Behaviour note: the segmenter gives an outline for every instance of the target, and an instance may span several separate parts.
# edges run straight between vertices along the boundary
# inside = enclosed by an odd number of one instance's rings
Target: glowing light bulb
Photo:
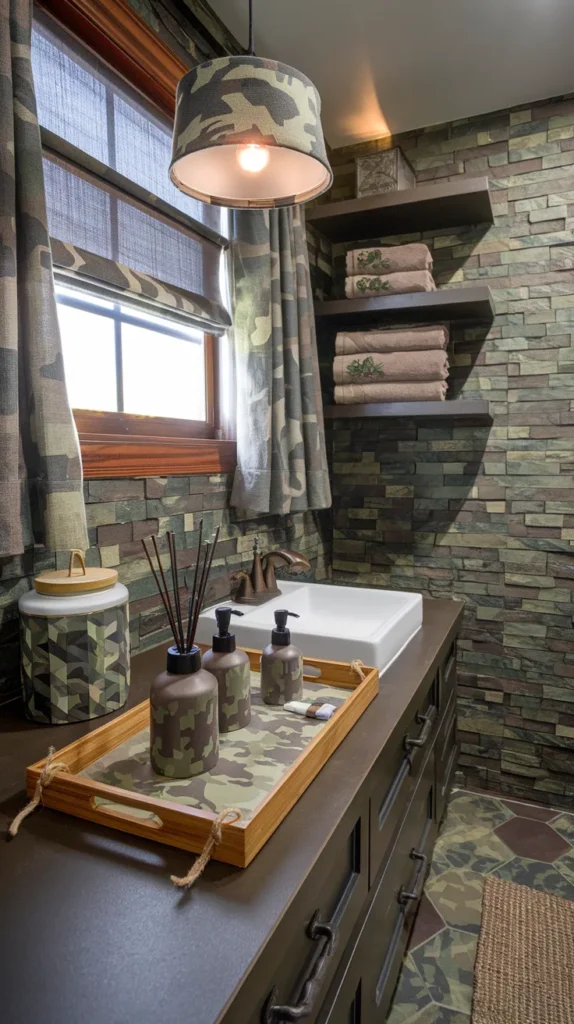
[[[266,167],[269,161],[269,151],[267,147],[254,144],[250,144],[238,150],[237,159],[239,164],[242,169],[251,173],[259,173]]]

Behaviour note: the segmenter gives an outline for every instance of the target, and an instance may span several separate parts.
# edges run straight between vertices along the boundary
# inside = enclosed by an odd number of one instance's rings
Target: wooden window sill
[[[236,442],[205,438],[194,439],[153,436],[136,436],[92,434],[79,432],[84,478],[89,479],[137,476],[141,477],[231,472],[236,466]]]

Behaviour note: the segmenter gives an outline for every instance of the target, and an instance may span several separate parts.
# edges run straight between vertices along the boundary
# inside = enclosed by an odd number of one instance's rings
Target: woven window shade
[[[44,171],[50,235],[62,245],[53,245],[54,264],[66,267],[67,273],[91,276],[106,283],[121,278],[125,292],[133,281],[135,294],[140,295],[142,279],[156,280],[157,288],[147,287],[149,302],[156,291],[156,303],[181,306],[182,292],[190,299],[183,306],[195,309],[194,320],[208,321],[210,329],[230,325],[221,299],[219,280],[225,213],[185,196],[170,183],[168,172],[171,150],[171,127],[161,114],[94,57],[42,21],[35,22],[32,51],[39,119],[45,140],[49,136],[52,144],[45,150]],[[88,259],[70,260],[70,252],[82,250]]]

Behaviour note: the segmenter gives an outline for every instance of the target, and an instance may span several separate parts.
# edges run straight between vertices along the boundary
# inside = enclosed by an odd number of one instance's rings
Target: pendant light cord
[[[251,56],[255,55],[254,33],[253,20],[253,0],[249,0],[249,48],[248,52]]]

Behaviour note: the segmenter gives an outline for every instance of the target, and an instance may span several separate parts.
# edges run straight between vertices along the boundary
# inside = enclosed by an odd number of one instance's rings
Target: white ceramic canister
[[[21,678],[27,718],[39,723],[60,724],[83,721],[105,715],[122,707],[127,701],[130,673],[128,589],[118,581],[117,571],[110,568],[86,568],[82,552],[72,551],[68,569],[41,573],[34,580],[35,589],[22,596],[19,601],[21,631]]]

